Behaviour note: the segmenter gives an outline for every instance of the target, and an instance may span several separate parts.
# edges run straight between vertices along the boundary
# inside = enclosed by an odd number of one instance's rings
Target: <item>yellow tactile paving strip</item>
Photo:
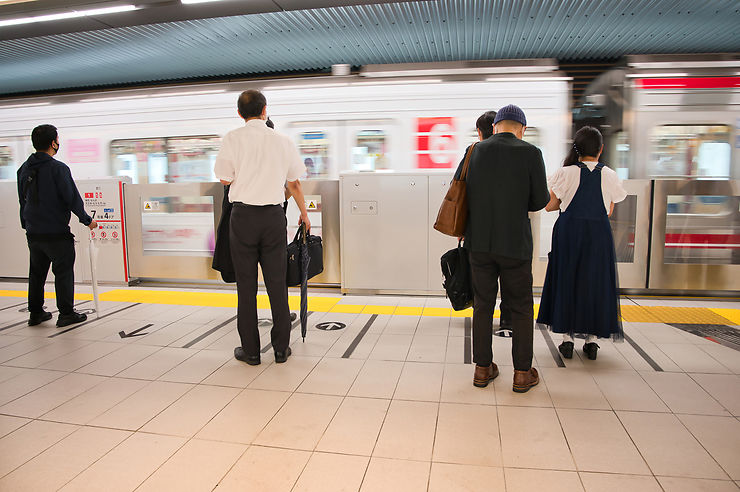
[[[621,307],[623,321],[636,322],[740,325],[740,309],[691,307],[625,305]],[[99,299],[103,301],[156,304],[219,307],[237,307],[237,294],[229,292],[195,292],[129,289],[115,289],[100,294]],[[333,297],[309,296],[308,309],[317,312],[349,313],[441,317],[472,317],[472,308],[456,312],[449,308],[352,304],[339,303],[343,298]],[[0,297],[26,297],[28,292],[19,290],[0,290]],[[269,301],[267,295],[257,295],[257,306],[261,309],[269,309]],[[289,296],[290,309],[299,310],[300,296]],[[94,295],[87,293],[77,293],[74,298],[78,300],[92,300]],[[45,292],[45,298],[54,298],[54,292]],[[500,317],[497,309],[493,316]],[[539,306],[535,305],[535,314]]]

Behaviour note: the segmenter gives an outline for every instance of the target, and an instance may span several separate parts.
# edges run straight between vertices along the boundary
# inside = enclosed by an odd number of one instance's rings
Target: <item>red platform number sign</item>
[[[417,119],[417,168],[451,168],[455,163],[457,150],[456,143],[456,134],[454,124],[454,118],[450,117],[426,117]]]

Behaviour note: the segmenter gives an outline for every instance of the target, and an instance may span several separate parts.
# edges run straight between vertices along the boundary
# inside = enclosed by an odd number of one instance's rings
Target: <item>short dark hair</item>
[[[246,119],[260,116],[266,104],[266,99],[260,91],[256,90],[247,90],[242,92],[238,100],[238,110],[242,118]]]
[[[496,111],[486,111],[477,119],[476,123],[476,127],[481,133],[483,140],[493,135],[493,122],[496,116]]]
[[[58,132],[55,126],[48,124],[36,126],[32,131],[31,138],[35,150],[40,151],[45,151],[49,149],[51,145],[58,137]]]

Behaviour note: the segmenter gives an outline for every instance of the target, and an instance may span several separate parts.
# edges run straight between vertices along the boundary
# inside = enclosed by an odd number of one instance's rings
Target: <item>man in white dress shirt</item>
[[[238,113],[245,121],[245,125],[225,135],[215,165],[214,174],[225,184],[230,184],[229,199],[233,204],[230,226],[230,246],[236,277],[238,296],[238,310],[237,325],[242,344],[234,350],[235,358],[251,365],[260,365],[260,344],[256,301],[258,262],[262,268],[263,276],[271,307],[273,324],[271,332],[271,341],[277,363],[285,362],[290,354],[290,317],[286,279],[287,259],[286,217],[283,211],[284,185],[291,192],[301,212],[301,221],[310,229],[304,197],[299,179],[306,171],[296,148],[288,137],[266,126],[266,99],[260,91],[249,90],[242,93],[238,100]]]

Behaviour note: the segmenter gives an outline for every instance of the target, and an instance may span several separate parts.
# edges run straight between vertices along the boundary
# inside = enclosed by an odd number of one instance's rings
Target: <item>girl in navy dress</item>
[[[623,335],[620,315],[615,251],[609,218],[615,203],[622,201],[627,195],[617,174],[598,161],[603,149],[602,134],[595,128],[586,126],[576,132],[573,145],[561,168],[549,179],[551,200],[546,207],[547,211],[561,210],[553,229],[552,243],[537,321],[538,325],[545,325],[554,332],[564,334],[559,350],[565,358],[572,358],[575,335],[585,336],[584,353],[591,361],[597,358],[597,338],[623,339]]]

